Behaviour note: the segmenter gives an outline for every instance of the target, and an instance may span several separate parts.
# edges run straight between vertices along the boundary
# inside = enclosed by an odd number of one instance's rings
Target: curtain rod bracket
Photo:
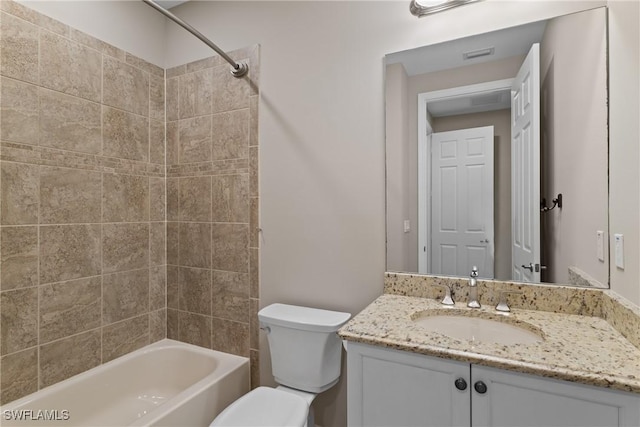
[[[232,67],[231,72],[233,76],[238,78],[243,76],[247,74],[249,69],[248,65],[245,63],[236,63],[237,67]]]

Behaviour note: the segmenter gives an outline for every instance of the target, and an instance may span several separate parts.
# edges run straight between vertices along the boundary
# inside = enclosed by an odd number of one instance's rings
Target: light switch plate
[[[598,229],[597,234],[597,256],[598,260],[604,262],[604,231]]]
[[[624,236],[621,234],[614,234],[614,240],[615,260],[615,264],[617,268],[624,269]]]
[[[411,228],[410,227],[410,220],[404,220],[404,233],[409,233]]]

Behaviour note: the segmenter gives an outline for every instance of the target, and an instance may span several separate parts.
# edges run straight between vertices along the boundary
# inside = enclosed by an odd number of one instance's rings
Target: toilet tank
[[[341,341],[336,331],[351,318],[349,313],[338,312],[283,304],[272,304],[259,311],[258,315],[261,325],[267,332],[272,364],[272,373],[279,384],[293,388],[314,393],[319,393],[333,386],[340,377],[342,348]]]

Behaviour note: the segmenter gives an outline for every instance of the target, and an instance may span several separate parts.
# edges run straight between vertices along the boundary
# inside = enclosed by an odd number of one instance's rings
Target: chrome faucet
[[[495,308],[496,311],[506,313],[510,312],[511,310],[508,304],[507,303],[507,294],[523,294],[523,292],[521,291],[515,291],[505,290],[501,292],[500,291],[500,296],[499,301]]]
[[[455,301],[453,300],[451,287],[447,284],[443,283],[444,284],[434,284],[435,286],[442,287],[445,291],[445,295],[441,301],[441,304],[448,306],[452,306],[455,305]]]
[[[481,306],[478,301],[477,288],[478,290],[477,284],[478,270],[476,266],[473,266],[470,276],[469,285],[469,300],[467,306],[471,308],[480,308]]]

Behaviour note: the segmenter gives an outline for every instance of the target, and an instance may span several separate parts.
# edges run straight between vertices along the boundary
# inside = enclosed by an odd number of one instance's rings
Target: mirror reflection
[[[387,270],[467,277],[473,266],[478,266],[480,277],[527,282],[543,282],[593,286],[609,286],[608,228],[608,140],[606,7],[392,54],[386,55],[387,266]]]

